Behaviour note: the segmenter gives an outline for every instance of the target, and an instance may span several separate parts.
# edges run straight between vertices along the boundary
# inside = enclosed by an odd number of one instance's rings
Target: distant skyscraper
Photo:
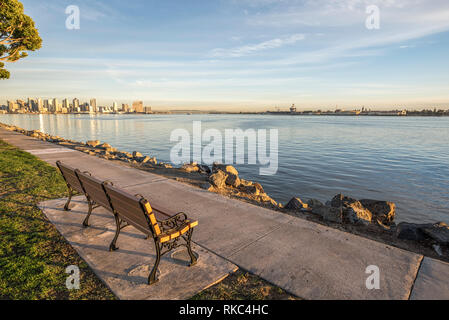
[[[133,104],[133,108],[136,113],[142,113],[144,112],[143,105],[143,101],[134,101]]]
[[[97,112],[97,100],[94,98],[90,100],[91,111],[96,112]]]
[[[129,112],[129,105],[127,104],[122,104],[122,111],[125,112]]]
[[[43,102],[42,98],[38,98],[37,101],[37,111],[39,112],[43,112],[43,107],[44,109]]]
[[[62,103],[62,107],[67,109],[68,111],[69,107],[69,101],[66,97],[66,99],[64,99]]]
[[[79,107],[80,107],[79,103],[79,99],[75,98],[73,100],[73,110],[77,112],[78,112]]]

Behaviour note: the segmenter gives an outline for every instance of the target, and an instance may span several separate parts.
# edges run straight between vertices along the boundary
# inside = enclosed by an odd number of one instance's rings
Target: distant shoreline
[[[381,112],[383,111],[355,114],[357,113],[335,112],[326,112],[322,113],[312,112],[298,112],[294,113],[288,112],[224,112],[182,111],[170,111],[146,113],[115,113],[111,112],[107,113],[99,113],[101,112],[93,113],[86,112],[68,113],[52,113],[22,112],[1,112],[3,110],[0,110],[0,114],[23,115],[90,115],[94,116],[103,115],[139,115],[143,116],[148,115],[199,115],[203,114],[216,115],[262,115],[285,116],[325,116],[348,117],[367,117],[371,116],[392,117],[449,117],[449,110],[442,112],[434,112],[412,111],[405,114],[395,113],[391,111]]]

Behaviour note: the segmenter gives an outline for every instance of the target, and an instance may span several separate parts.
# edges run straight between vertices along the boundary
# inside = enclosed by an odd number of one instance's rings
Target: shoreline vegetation
[[[271,198],[264,190],[263,186],[256,182],[245,180],[232,165],[214,163],[211,167],[195,163],[187,163],[178,168],[174,168],[171,164],[160,162],[155,157],[145,156],[137,151],[132,152],[120,151],[105,142],[95,141],[80,142],[66,139],[41,132],[37,130],[26,130],[21,128],[0,123],[1,127],[11,131],[15,131],[41,140],[53,143],[98,157],[142,170],[147,171],[229,197],[281,212],[285,214],[312,221],[347,232],[355,234],[437,259],[449,262],[449,226],[442,222],[426,224],[403,223],[395,224],[396,205],[392,202],[367,199],[355,199],[345,195],[338,194],[325,203],[315,199],[301,200],[298,196],[293,197],[288,203],[282,204]]]
[[[19,300],[86,300],[115,300],[116,298],[106,285],[99,279],[85,262],[49,221],[38,207],[38,202],[67,197],[67,186],[57,169],[30,154],[0,140],[0,300],[10,299]],[[276,300],[299,299],[255,275],[240,269],[220,282],[196,294],[190,299],[197,300],[256,300],[263,299]],[[75,265],[80,268],[80,281],[81,285],[79,290],[68,290],[65,285],[68,274],[65,272],[66,266]]]

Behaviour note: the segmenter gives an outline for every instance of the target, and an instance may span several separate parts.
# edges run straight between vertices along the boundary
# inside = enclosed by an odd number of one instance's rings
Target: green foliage
[[[27,51],[34,51],[41,48],[42,40],[39,35],[38,31],[35,27],[34,21],[28,16],[24,14],[24,9],[22,4],[17,0],[0,0],[0,61],[14,62],[27,56]],[[4,69],[4,64],[0,63],[0,79],[8,79],[10,75],[8,71]]]
[[[114,299],[113,295],[65,240],[48,220],[37,206],[39,202],[51,199],[63,197],[67,195],[66,185],[57,170],[33,156],[5,143],[0,140],[0,300],[7,299]],[[81,276],[81,285],[80,290],[68,290],[65,286],[66,277],[65,268],[70,265],[76,265],[80,268]]]

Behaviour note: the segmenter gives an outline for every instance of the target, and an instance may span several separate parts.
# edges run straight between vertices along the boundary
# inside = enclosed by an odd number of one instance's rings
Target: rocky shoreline
[[[439,222],[431,224],[395,223],[396,206],[393,202],[368,199],[356,199],[340,194],[335,196],[325,203],[315,199],[310,199],[305,202],[298,197],[294,197],[285,205],[277,202],[268,195],[259,183],[243,179],[232,165],[214,163],[212,167],[195,163],[187,163],[179,168],[175,168],[169,163],[160,162],[154,157],[145,156],[137,151],[132,152],[120,151],[108,144],[97,140],[84,142],[74,141],[51,135],[35,130],[26,130],[21,128],[0,123],[0,127],[42,140],[60,145],[109,160],[123,163],[139,169],[149,171],[217,193],[289,214],[366,237],[405,249],[449,262],[449,226],[443,222]]]

